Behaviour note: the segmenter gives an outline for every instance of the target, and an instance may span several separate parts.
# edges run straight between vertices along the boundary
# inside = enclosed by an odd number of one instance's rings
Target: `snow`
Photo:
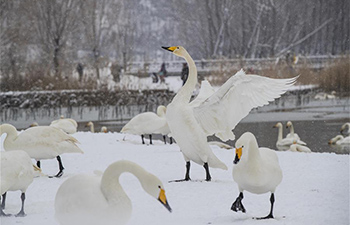
[[[338,155],[330,153],[311,153],[277,152],[284,177],[275,194],[275,219],[260,221],[252,219],[252,217],[266,216],[269,212],[270,204],[269,200],[270,194],[257,195],[245,192],[243,202],[247,212],[243,214],[234,212],[230,210],[231,205],[238,195],[238,189],[231,175],[234,156],[233,150],[225,150],[212,145],[213,152],[229,167],[228,171],[217,169],[211,169],[212,182],[204,182],[205,172],[202,166],[192,163],[191,174],[193,181],[177,183],[167,181],[183,178],[185,173],[185,163],[177,145],[166,145],[161,141],[154,140],[154,145],[142,145],[140,136],[126,135],[118,133],[101,133],[79,132],[72,135],[79,140],[81,148],[85,154],[65,154],[61,156],[65,169],[63,177],[59,178],[37,177],[29,187],[26,194],[25,211],[28,215],[23,218],[11,217],[7,218],[1,217],[1,224],[12,225],[16,224],[35,225],[53,225],[58,224],[54,217],[54,200],[58,187],[68,178],[80,173],[92,173],[96,170],[104,171],[111,162],[123,159],[130,160],[137,163],[160,178],[164,184],[168,201],[174,212],[169,213],[159,202],[145,193],[136,178],[128,173],[121,176],[121,183],[131,200],[133,205],[132,219],[127,224],[195,224],[292,224],[318,225],[327,224],[349,224],[349,155]],[[15,214],[20,210],[20,192],[8,192],[5,212]],[[57,160],[42,160],[43,173],[51,175],[58,171]],[[5,135],[3,135],[1,141],[2,148]]]

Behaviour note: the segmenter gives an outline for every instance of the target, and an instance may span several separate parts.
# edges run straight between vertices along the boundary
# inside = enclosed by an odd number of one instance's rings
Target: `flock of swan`
[[[174,139],[183,154],[186,172],[184,179],[174,180],[178,182],[191,180],[190,175],[191,161],[200,165],[205,169],[205,181],[211,181],[210,168],[228,169],[227,165],[215,156],[207,140],[208,135],[215,135],[223,141],[234,140],[235,136],[232,131],[239,122],[249,113],[251,109],[265,105],[279,97],[291,86],[296,82],[297,77],[286,79],[275,79],[254,75],[248,75],[242,70],[227,80],[216,92],[207,81],[202,82],[202,87],[198,97],[191,102],[191,97],[197,83],[197,70],[193,60],[187,51],[181,45],[172,47],[161,47],[185,59],[189,67],[189,78],[167,107],[159,106],[156,113],[147,112],[138,115],[123,127],[120,132],[141,135],[144,144],[144,135],[156,133],[163,135],[165,140],[166,135]],[[110,164],[104,172],[87,175],[76,175],[69,178],[59,187],[55,199],[55,216],[61,225],[82,224],[125,224],[131,216],[132,211],[131,202],[119,182],[119,176],[126,172],[133,174],[140,182],[145,192],[156,199],[171,212],[171,208],[168,203],[163,184],[157,177],[131,161],[122,160]],[[5,151],[1,151],[1,216],[10,216],[4,213],[6,195],[7,191],[21,190],[22,208],[16,216],[25,216],[24,209],[25,192],[28,186],[33,182],[34,170],[40,170],[40,160],[56,158],[59,164],[59,172],[53,177],[61,177],[64,169],[60,156],[64,153],[84,153],[78,146],[79,142],[69,134],[76,133],[77,124],[74,120],[61,118],[47,126],[35,126],[18,133],[15,127],[9,124],[0,124],[0,135],[7,133],[4,143]],[[246,212],[242,202],[244,191],[256,194],[271,192],[270,201],[271,205],[270,212],[266,217],[260,217],[255,219],[266,219],[273,218],[273,210],[275,199],[275,190],[282,180],[282,173],[277,156],[274,150],[260,147],[254,135],[246,131],[235,143],[236,156],[233,160],[234,165],[232,173],[233,179],[238,185],[239,195],[232,205],[231,210]],[[276,147],[280,150],[285,150],[310,152],[306,145],[295,132],[293,125],[290,121],[286,124],[290,131],[286,138],[283,138],[281,122],[274,125],[279,129]],[[94,132],[94,124],[90,121],[86,126]],[[31,159],[35,159],[37,163],[33,165]]]

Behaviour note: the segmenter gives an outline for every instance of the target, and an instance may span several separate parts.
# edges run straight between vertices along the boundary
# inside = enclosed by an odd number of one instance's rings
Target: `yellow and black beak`
[[[238,163],[242,155],[242,147],[238,148],[236,148],[236,153],[235,158],[233,163],[236,164]]]
[[[171,52],[172,52],[177,48],[175,46],[171,47],[166,47],[162,46],[162,48]]]
[[[168,212],[172,212],[172,210],[170,206],[167,201],[165,193],[165,190],[164,189],[160,189],[160,191],[158,199],[162,204],[163,205],[170,211]]]

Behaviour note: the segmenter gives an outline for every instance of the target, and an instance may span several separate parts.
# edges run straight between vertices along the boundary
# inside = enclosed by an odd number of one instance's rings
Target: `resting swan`
[[[55,216],[61,225],[74,225],[78,224],[91,225],[101,224],[102,225],[116,225],[124,224],[130,219],[132,211],[132,204],[119,182],[119,178],[122,173],[127,172],[133,174],[140,182],[144,190],[150,195],[161,202],[171,213],[171,209],[167,201],[163,185],[161,181],[155,176],[151,174],[135,163],[126,160],[122,160],[111,164],[104,172],[102,176],[82,174],[67,179],[58,189],[55,199]],[[152,204],[144,203],[145,207],[152,207]]]
[[[170,131],[168,127],[167,121],[165,117],[166,110],[166,106],[160,105],[157,109],[157,114],[152,112],[147,112],[139,114],[134,117],[122,128],[121,133],[127,133],[137,135],[141,135],[142,140],[142,144],[145,144],[144,140],[144,136],[145,134],[149,134],[150,140],[150,144],[154,144],[152,142],[152,133],[161,133],[163,136],[169,134]]]
[[[344,135],[350,135],[350,122],[346,122],[348,123],[344,123],[341,128],[340,133],[343,134],[345,130],[347,130]]]
[[[270,212],[266,217],[258,218],[259,219],[266,219],[273,218],[273,208],[275,199],[274,194],[276,187],[282,182],[282,171],[279,164],[277,155],[276,155],[275,151],[270,149],[261,147],[259,148],[255,137],[251,132],[246,132],[235,142],[236,154],[234,162],[235,166],[233,168],[232,173],[234,181],[237,183],[240,194],[232,205],[231,210],[236,211],[241,211],[245,213],[245,209],[242,203],[243,195],[243,190],[256,194],[262,194],[267,192],[271,192],[270,202],[271,204]]]
[[[211,176],[208,167],[219,168],[226,170],[227,166],[214,155],[207,141],[207,136],[214,134],[224,141],[233,140],[235,137],[232,131],[241,119],[248,115],[249,111],[256,107],[265,105],[282,95],[295,82],[296,78],[288,79],[273,79],[256,75],[246,75],[243,70],[239,71],[222,85],[221,88],[196,107],[193,107],[189,104],[192,93],[197,83],[197,70],[194,61],[184,47],[178,46],[171,47],[161,47],[176,55],[185,59],[189,67],[189,75],[187,80],[167,107],[166,117],[172,135],[179,146],[186,162],[186,172],[185,179],[178,181],[186,181],[190,180],[189,172],[190,170],[190,160],[204,166],[206,173],[206,181],[211,181]]]
[[[293,144],[291,145],[289,150],[295,152],[304,152],[308,153],[313,152],[306,146],[301,145],[299,144]]]
[[[73,119],[69,118],[64,118],[64,116],[61,116],[60,119],[52,121],[50,125],[50,126],[55,127],[59,129],[60,129],[68,134],[73,134],[77,132],[77,128],[78,126],[77,122]]]
[[[290,128],[290,132],[291,133],[287,134],[286,138],[294,140],[293,141],[293,143],[296,143],[300,145],[306,145],[306,143],[300,140],[300,138],[298,134],[294,132],[294,127],[291,121],[288,121],[286,125],[286,128]]]
[[[345,137],[345,139],[342,135],[338,135],[336,136],[330,140],[329,140],[328,144],[344,145],[350,145],[350,136]]]
[[[37,165],[40,169],[40,160],[45,159],[51,159],[56,157],[59,164],[59,171],[54,177],[62,177],[64,168],[61,160],[60,155],[64,153],[84,153],[76,144],[79,142],[76,139],[57,128],[48,126],[42,126],[32,127],[27,129],[19,134],[18,133],[15,127],[9,124],[4,124],[0,126],[0,136],[6,132],[7,136],[4,141],[4,149],[7,151],[16,150],[20,149],[28,153],[29,156],[37,161]]]
[[[277,149],[281,151],[285,151],[290,149],[290,147],[294,142],[292,138],[283,138],[283,127],[282,123],[278,122],[272,127],[274,128],[278,128],[278,136],[276,144]]]
[[[9,214],[5,214],[3,211],[5,208],[6,195],[8,191],[16,191],[21,190],[21,196],[22,206],[20,212],[15,216],[26,216],[24,209],[25,193],[29,185],[32,183],[34,175],[34,171],[31,159],[27,153],[21,150],[15,150],[7,152],[2,151],[0,152],[1,158],[1,192],[2,200],[1,207],[0,216],[10,216]]]

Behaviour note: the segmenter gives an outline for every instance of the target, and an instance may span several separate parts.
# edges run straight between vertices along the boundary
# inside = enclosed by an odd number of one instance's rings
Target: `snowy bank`
[[[79,132],[73,135],[79,140],[84,154],[66,154],[61,156],[66,169],[63,177],[59,179],[44,177],[35,178],[33,184],[28,188],[25,206],[27,217],[21,218],[11,217],[7,218],[1,217],[1,223],[8,225],[22,224],[31,225],[53,225],[58,224],[54,217],[54,200],[57,189],[67,178],[79,173],[92,173],[96,170],[105,170],[109,164],[118,160],[125,159],[135,162],[160,178],[164,184],[168,200],[173,212],[169,213],[164,207],[144,192],[136,178],[129,174],[122,175],[121,183],[131,200],[133,205],[132,218],[128,224],[223,224],[284,224],[289,225],[301,224],[310,225],[349,224],[349,156],[326,153],[311,153],[277,152],[283,172],[283,181],[277,189],[274,215],[276,220],[256,221],[251,217],[267,215],[270,207],[269,194],[256,195],[246,192],[243,200],[247,213],[236,213],[230,210],[231,204],[238,195],[238,188],[231,175],[234,155],[233,150],[224,150],[212,145],[213,152],[229,167],[228,171],[211,168],[212,182],[204,182],[205,172],[202,166],[192,163],[191,174],[193,181],[180,183],[167,183],[171,180],[183,178],[185,171],[185,163],[177,145],[165,145],[160,141],[155,141],[155,145],[142,145],[140,136],[124,135],[118,133],[94,134],[87,132]],[[20,208],[20,192],[8,192],[5,213],[17,213]],[[58,171],[57,160],[42,161],[43,173],[51,175]]]

